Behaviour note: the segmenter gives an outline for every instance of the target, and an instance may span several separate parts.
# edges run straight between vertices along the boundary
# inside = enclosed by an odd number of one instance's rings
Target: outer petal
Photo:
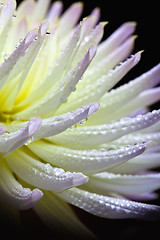
[[[50,144],[46,142],[47,143],[40,141],[32,143],[28,146],[33,152],[47,162],[49,162],[54,165],[58,166],[71,171],[81,171],[86,174],[96,173],[105,170],[112,168],[112,167],[117,165],[144,152],[147,145],[146,143],[137,145],[135,146],[128,146],[108,151],[103,150],[89,150],[85,151],[79,150],[74,150],[61,147]]]
[[[52,24],[56,19],[57,21],[57,19],[60,15],[62,11],[63,5],[61,1],[57,1],[53,3],[49,11],[48,16],[49,23]]]
[[[31,208],[40,200],[43,195],[43,194],[39,189],[35,189],[32,191],[28,188],[23,188],[21,184],[16,180],[5,162],[6,161],[1,160],[0,163],[0,191],[2,200],[3,200],[13,207],[22,210],[26,209]]]
[[[124,174],[125,175],[111,173],[105,172],[96,174],[90,176],[89,182],[86,185],[93,188],[94,185],[95,192],[103,192],[104,195],[106,191],[107,192],[114,192],[125,195],[130,195],[146,193],[154,191],[160,188],[160,173],[147,173],[136,175],[137,174],[132,175],[128,175]]]
[[[160,64],[159,64],[153,68],[135,79],[124,85],[118,88],[111,90],[108,94],[108,92],[102,97],[101,102],[101,106],[94,120],[94,124],[103,124],[104,121],[108,121],[115,118],[117,119],[119,115],[113,113],[118,109],[119,109],[124,105],[133,99],[139,94],[145,90],[153,87],[160,83]]]
[[[130,160],[122,164],[111,169],[112,172],[116,173],[129,174],[133,174],[138,172],[142,172],[146,170],[155,168],[160,167],[160,153],[158,152],[151,153],[147,152],[141,155],[142,156],[137,156],[137,157]]]
[[[69,203],[70,203],[86,211],[98,216],[106,218],[117,218],[115,219],[122,218],[149,218],[154,219],[159,217],[160,215],[160,207],[153,205],[145,204],[127,200],[114,198],[106,196],[95,194],[76,188],[72,188],[72,189],[67,190],[57,195],[60,197]]]
[[[59,30],[60,36],[60,37],[63,36],[63,37],[71,31],[74,26],[75,26],[78,21],[83,9],[83,4],[80,2],[76,2],[78,3],[73,3],[63,14],[60,20]]]
[[[95,61],[97,63],[102,59],[107,56],[107,55],[113,51],[119,46],[135,31],[136,23],[137,22],[127,22],[123,24],[108,38],[99,45],[98,52]]]
[[[119,121],[102,125],[91,126],[77,127],[75,132],[68,130],[56,136],[49,138],[56,143],[64,145],[64,146],[75,147],[79,149],[82,148],[89,148],[94,147],[103,143],[109,142],[122,136],[127,134],[141,129],[146,128],[154,124],[159,121],[160,117],[160,110],[155,110],[153,111],[143,115],[139,115],[134,118],[123,118]]]
[[[70,187],[78,186],[87,182],[88,181],[88,177],[87,177],[81,173],[69,172],[65,172],[63,169],[59,168],[54,168],[49,164],[45,164],[33,157],[35,156],[30,155],[30,152],[26,150],[26,152],[19,150],[6,157],[6,160],[8,164],[15,173],[22,179],[32,185],[46,190],[62,191]]]
[[[42,124],[41,127],[38,132],[34,135],[34,140],[55,135],[62,132],[68,128],[86,118],[97,111],[99,106],[99,103],[95,103],[91,104],[91,103],[89,104],[69,113],[55,117],[53,117],[45,119],[42,120]]]
[[[7,34],[8,32],[9,26],[11,19],[16,7],[16,1],[14,0],[7,0],[9,1],[5,1],[4,5],[3,5],[1,10],[0,13],[0,24],[1,22],[0,27],[0,52],[3,52],[3,48],[6,41]]]
[[[135,133],[129,134],[126,136],[122,136],[121,138],[117,139],[114,141],[113,140],[113,144],[120,146],[120,145],[133,144],[138,143],[136,142],[153,141],[156,143],[160,142],[160,132],[156,131],[158,132],[150,132],[152,133],[147,132],[142,133],[138,132],[140,133]]]
[[[133,99],[119,108],[119,109],[115,111],[115,118],[113,112],[112,116],[115,120],[118,114],[118,118],[119,118],[130,115],[131,113],[136,111],[138,109],[144,109],[149,106],[154,104],[160,100],[160,87],[156,87],[158,88],[154,88],[146,90],[141,93],[134,99]]]
[[[31,118],[29,122],[25,124],[24,128],[21,129],[15,132],[11,133],[4,133],[4,134],[0,136],[0,152],[4,154],[1,155],[5,156],[9,154],[13,151],[14,151],[19,148],[32,138],[36,131],[40,128],[41,124],[41,119],[39,118]]]

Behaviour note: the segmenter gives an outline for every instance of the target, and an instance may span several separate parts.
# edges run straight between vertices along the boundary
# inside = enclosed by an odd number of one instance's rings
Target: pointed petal
[[[160,110],[155,110],[153,111],[143,115],[139,115],[134,118],[123,118],[119,121],[102,125],[88,126],[84,126],[83,128],[79,127],[76,128],[76,131],[67,130],[64,132],[56,136],[52,137],[50,139],[56,143],[73,148],[74,147],[79,148],[77,149],[91,148],[104,143],[112,141],[124,135],[126,135],[132,132],[146,128],[154,124],[160,120]]]
[[[153,205],[146,204],[122,199],[114,198],[106,196],[95,194],[76,188],[72,188],[72,189],[67,190],[57,195],[69,203],[74,205],[88,212],[100,217],[117,219],[124,218],[145,218],[143,219],[151,218],[155,219],[159,217],[160,207]]]
[[[31,20],[34,22],[41,20],[42,21],[46,15],[46,14],[48,10],[48,8],[50,4],[51,0],[38,0],[36,3],[34,11],[32,14],[33,19]]]
[[[4,134],[0,136],[0,152],[3,153],[2,156],[5,156],[9,154],[13,151],[14,151],[19,148],[28,141],[29,141],[30,138],[32,138],[36,131],[40,128],[41,124],[41,119],[39,118],[33,118],[27,123],[26,123],[24,127],[15,132],[9,133],[4,133]]]
[[[74,171],[80,171],[86,174],[91,174],[95,173],[112,168],[112,167],[120,164],[144,152],[147,146],[147,143],[142,144],[138,144],[134,146],[128,146],[111,150],[87,150],[87,151],[67,149],[67,148],[56,146],[47,142],[38,141],[28,145],[29,149],[42,159],[45,161],[57,166],[61,167],[67,170]]]
[[[115,173],[129,174],[133,174],[138,172],[142,172],[149,169],[152,169],[160,167],[160,153],[156,152],[152,153],[147,152],[143,154],[126,162],[121,165],[115,167],[110,170]]]
[[[13,207],[18,209],[21,210],[31,208],[40,200],[43,195],[43,194],[39,189],[35,189],[32,191],[28,188],[23,188],[23,186],[16,180],[5,162],[6,161],[1,160],[0,163],[0,180],[1,178],[0,184],[0,188],[1,196],[2,200],[6,202]]]
[[[158,199],[158,194],[154,192],[148,192],[150,193],[146,193],[134,195],[128,195],[124,197],[127,197],[129,199],[136,201],[152,201]]]
[[[12,18],[12,16],[15,10],[16,6],[16,1],[14,0],[10,0],[6,1],[2,7],[1,11],[0,12],[0,24],[1,22],[0,27],[0,52],[3,52],[4,45],[6,41],[7,37],[7,34],[10,26],[10,22]]]
[[[150,141],[159,142],[160,142],[160,132],[156,131],[158,132],[148,133],[150,132],[144,133],[137,133],[129,134],[126,136],[121,137],[121,138],[114,141],[113,144],[124,145],[128,143],[129,144],[134,144],[138,142]]]
[[[45,164],[43,163],[31,156],[29,151],[25,152],[21,150],[22,151],[19,150],[6,157],[6,160],[8,164],[15,173],[22,179],[32,185],[42,189],[48,190],[59,191],[57,192],[62,191],[67,188],[81,185],[87,182],[89,178],[81,173],[69,172],[65,172],[63,169],[59,168],[53,167],[49,164]]]
[[[130,101],[130,100],[135,99],[136,96],[145,90],[153,87],[160,83],[160,64],[159,64],[153,68],[152,69],[133,80],[126,84],[118,88],[111,90],[108,94],[108,92],[102,97],[101,102],[101,106],[97,114],[95,115],[97,116],[94,122],[96,124],[101,124],[105,121],[109,121],[113,118],[117,118],[119,114],[114,114],[114,110],[115,111]],[[103,115],[104,116],[106,117],[104,119]],[[114,115],[112,116],[113,113]]]
[[[57,21],[57,19],[60,15],[62,11],[63,7],[63,3],[61,1],[57,1],[53,3],[49,11],[48,16],[49,23],[52,24],[56,19]]]
[[[115,113],[117,115],[118,113],[118,117],[122,117],[127,116],[131,113],[137,110],[138,109],[147,107],[154,104],[160,100],[160,87],[156,87],[158,88],[149,89],[142,92],[134,99],[128,102],[118,109]]]
[[[42,118],[42,123],[41,127],[34,136],[34,138],[35,140],[40,139],[46,137],[52,136],[62,132],[68,128],[79,122],[84,119],[93,114],[98,110],[99,104],[99,103],[91,103],[87,105],[82,107],[81,108],[76,110],[60,116],[43,119]]]
[[[99,45],[99,48],[97,53],[97,57],[95,61],[98,63],[99,61],[105,57],[115,49],[119,46],[135,31],[136,23],[137,22],[127,22],[123,24],[122,24],[114,33]]]
[[[154,191],[159,189],[160,187],[160,173],[147,173],[136,175],[137,174],[131,175],[123,174],[125,175],[111,173],[105,172],[102,173],[95,174],[91,176],[90,175],[89,183],[88,181],[87,186],[94,186],[96,192],[100,190],[100,191],[104,193],[107,192],[114,192],[125,195],[140,194]]]
[[[61,17],[60,22],[59,28],[60,36],[62,35],[63,37],[71,31],[78,21],[82,12],[83,8],[83,4],[80,2],[76,2],[78,3],[73,3],[63,14]]]

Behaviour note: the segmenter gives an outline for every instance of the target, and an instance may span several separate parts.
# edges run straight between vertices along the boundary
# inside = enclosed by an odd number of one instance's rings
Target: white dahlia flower
[[[18,210],[33,208],[46,225],[55,232],[64,232],[81,237],[90,233],[77,218],[70,206],[73,205],[102,218],[155,218],[160,216],[160,207],[140,202],[158,196],[153,192],[160,188],[160,172],[148,170],[160,166],[160,110],[149,111],[149,106],[160,100],[160,87],[156,87],[160,81],[160,64],[147,72],[126,84],[116,88],[112,89],[140,60],[141,52],[131,55],[135,38],[134,34],[136,22],[128,22],[119,27],[108,39],[100,44],[106,22],[98,22],[100,13],[97,7],[88,17],[77,23],[82,11],[82,3],[75,3],[61,15],[62,9],[62,3],[58,1],[53,3],[48,11],[50,0],[27,0],[22,2],[16,10],[16,0],[1,0],[0,19],[0,156],[0,199],[12,207]]]

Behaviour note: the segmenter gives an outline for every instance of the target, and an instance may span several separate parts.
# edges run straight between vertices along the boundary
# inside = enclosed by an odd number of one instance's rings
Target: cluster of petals
[[[160,110],[149,111],[149,107],[160,100],[160,65],[155,66],[142,75],[119,87],[113,88],[139,61],[141,57],[141,51],[131,55],[134,45],[135,38],[134,34],[136,22],[127,22],[120,26],[114,33],[101,43],[106,22],[99,22],[100,11],[97,7],[90,15],[78,23],[84,6],[80,2],[72,4],[62,15],[62,3],[58,1],[50,5],[50,0],[27,0],[22,2],[16,10],[16,0],[1,0],[0,13],[0,142],[0,198],[16,209],[21,210],[33,207],[39,216],[51,229],[54,222],[78,234],[88,231],[79,221],[68,203],[100,217],[107,218],[156,218],[160,216],[160,207],[142,202],[157,198],[155,191],[160,188],[160,173],[152,170],[160,166]]]

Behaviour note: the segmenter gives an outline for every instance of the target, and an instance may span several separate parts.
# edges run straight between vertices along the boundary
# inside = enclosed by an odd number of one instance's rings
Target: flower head
[[[57,226],[73,232],[73,234],[87,233],[87,231],[77,218],[67,203],[71,204],[100,217],[109,218],[154,218],[159,216],[160,207],[139,202],[157,197],[154,191],[160,188],[160,173],[148,170],[159,166],[160,118],[160,110],[149,111],[149,106],[160,100],[160,88],[155,86],[160,83],[160,64],[152,69],[121,87],[112,89],[140,60],[141,52],[131,55],[135,38],[134,34],[136,22],[128,22],[119,27],[108,39],[100,44],[106,22],[98,23],[100,12],[97,8],[86,18],[77,24],[82,11],[82,3],[75,3],[60,16],[62,11],[62,2],[54,2],[48,11],[50,0],[33,1],[29,0],[23,1],[17,9],[15,0],[1,1],[0,22],[0,101],[0,185],[1,199],[13,207],[20,210],[33,208],[49,227]]]

